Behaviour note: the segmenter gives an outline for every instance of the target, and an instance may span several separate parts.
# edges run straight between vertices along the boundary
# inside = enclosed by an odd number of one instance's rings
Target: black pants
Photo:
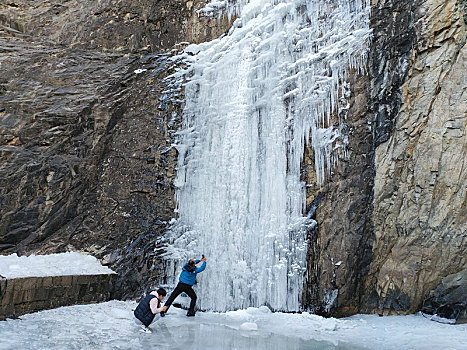
[[[191,298],[190,307],[188,313],[194,313],[195,311],[195,307],[197,298],[196,294],[191,285],[186,284],[181,282],[179,282],[169,297],[165,305],[168,309],[174,300],[183,292],[184,292]]]

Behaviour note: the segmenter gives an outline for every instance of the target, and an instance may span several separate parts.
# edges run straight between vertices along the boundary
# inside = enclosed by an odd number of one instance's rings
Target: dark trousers
[[[195,311],[195,307],[197,298],[196,294],[191,285],[186,284],[181,282],[179,282],[169,297],[165,305],[168,309],[174,300],[183,292],[184,292],[191,298],[190,307],[188,312],[190,313],[194,313]]]

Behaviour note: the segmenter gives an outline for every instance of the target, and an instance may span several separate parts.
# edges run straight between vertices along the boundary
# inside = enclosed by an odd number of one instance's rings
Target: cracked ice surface
[[[407,349],[420,350],[430,349],[459,350],[467,348],[466,334],[467,325],[446,325],[433,322],[419,315],[379,317],[375,315],[358,315],[343,319],[327,319],[307,313],[297,314],[272,313],[266,308],[252,308],[224,313],[198,312],[196,317],[190,318],[185,317],[186,311],[172,307],[165,318],[161,318],[151,326],[153,334],[141,334],[134,323],[132,312],[136,306],[135,302],[112,301],[98,304],[71,306],[24,315],[20,319],[0,321],[0,350],[13,349],[39,349],[43,350],[66,349],[204,349],[208,350],[213,349],[306,349],[323,350],[340,349],[344,350],[371,349],[387,350],[392,349]]]
[[[307,235],[316,223],[306,215],[305,183],[301,179],[301,164],[305,148],[310,139],[314,152],[318,183],[322,184],[339,155],[345,155],[347,139],[339,126],[330,125],[331,115],[344,116],[339,112],[348,108],[349,85],[346,81],[349,68],[363,69],[371,30],[368,25],[369,7],[366,0],[250,0],[212,1],[206,8],[207,13],[226,10],[239,16],[229,33],[211,42],[189,46],[179,58],[185,59],[189,67],[176,73],[171,79],[187,78],[182,130],[178,134],[176,147],[179,152],[176,182],[176,199],[179,218],[167,236],[167,272],[169,286],[175,284],[184,259],[207,255],[208,267],[199,277],[200,308],[221,311],[265,305],[275,310],[300,311],[302,285],[306,267]]]

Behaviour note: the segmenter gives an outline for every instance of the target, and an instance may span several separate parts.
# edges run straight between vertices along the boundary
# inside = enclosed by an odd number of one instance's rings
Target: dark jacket
[[[135,317],[138,319],[147,327],[151,324],[155,316],[152,312],[150,307],[150,303],[151,299],[156,298],[156,296],[152,294],[148,294],[138,305],[134,312]]]

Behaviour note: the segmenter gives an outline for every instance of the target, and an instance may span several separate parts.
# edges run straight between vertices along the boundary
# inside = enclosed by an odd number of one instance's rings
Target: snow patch
[[[105,274],[115,274],[112,270],[106,266],[102,266],[100,262],[94,257],[90,255],[81,254],[76,252],[68,252],[59,254],[41,255],[19,256],[17,254],[13,254],[6,256],[0,256],[0,274],[6,278],[40,277],[49,276],[80,275]]]
[[[240,325],[240,330],[253,331],[259,330],[258,329],[258,325],[256,323],[250,322],[246,322]]]
[[[266,313],[271,313],[271,310],[266,306],[260,306],[259,309],[260,312],[264,313],[268,314]]]

